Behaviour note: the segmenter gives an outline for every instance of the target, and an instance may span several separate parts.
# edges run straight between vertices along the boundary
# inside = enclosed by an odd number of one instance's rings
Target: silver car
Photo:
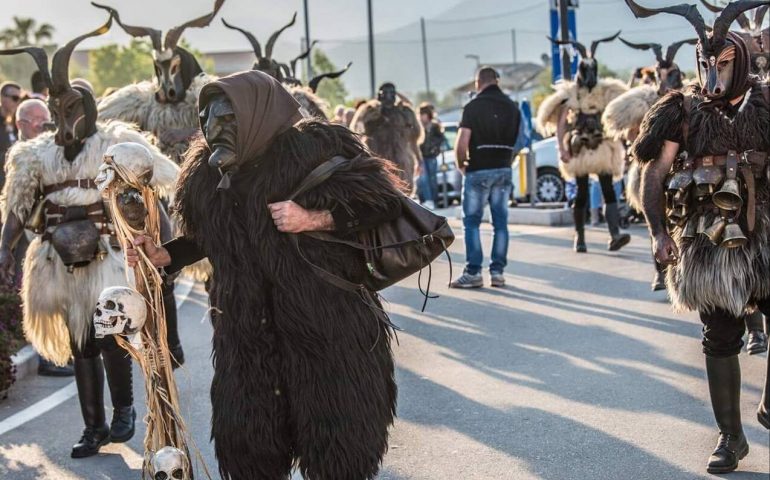
[[[565,183],[559,172],[558,163],[558,156],[554,137],[533,143],[532,150],[535,155],[537,173],[536,198],[539,203],[554,203],[566,201]],[[437,178],[439,195],[435,205],[441,207],[451,206],[454,202],[460,203],[462,187],[462,174],[457,170],[453,148],[459,126],[456,122],[447,122],[443,124],[447,140],[444,150],[438,160]],[[529,150],[525,149],[516,156],[512,165],[513,173],[513,197],[518,201],[529,201],[528,195],[522,195],[521,184],[520,163]]]

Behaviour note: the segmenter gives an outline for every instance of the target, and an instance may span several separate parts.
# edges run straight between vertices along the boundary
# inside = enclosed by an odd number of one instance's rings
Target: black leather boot
[[[630,242],[631,236],[625,233],[620,233],[620,215],[617,203],[609,203],[605,205],[605,215],[609,232],[611,237],[608,243],[608,250],[613,251],[619,250]]]
[[[184,354],[178,332],[178,327],[177,306],[174,294],[174,290],[175,286],[173,282],[172,283],[163,285],[163,297],[167,329],[167,341],[170,352],[172,356],[172,368],[176,369],[185,363]]]
[[[765,332],[763,314],[758,310],[753,313],[745,315],[744,320],[748,331],[747,348],[748,355],[753,355],[766,352],[768,349],[768,338]]]
[[[575,226],[574,250],[578,253],[587,253],[587,247],[585,241],[585,232],[584,234],[586,212],[584,208],[577,208],[573,205],[573,215]]]
[[[108,350],[101,350],[113,405],[113,415],[110,428],[111,442],[116,443],[123,443],[132,438],[135,432],[135,425],[136,413],[133,407],[132,374],[132,365],[130,355],[119,347]]]
[[[71,453],[71,458],[83,458],[96,455],[100,447],[110,442],[110,430],[105,421],[104,401],[103,397],[104,379],[104,373],[102,361],[98,356],[93,358],[75,358],[74,363],[75,376],[81,410],[85,425],[85,429],[78,443],[73,446]]]
[[[740,407],[741,374],[739,361],[737,355],[722,358],[706,357],[706,366],[710,396],[716,422],[719,428],[719,438],[717,446],[708,461],[707,470],[711,474],[727,473],[736,469],[739,461],[749,454],[749,446],[743,431],[741,422]]]

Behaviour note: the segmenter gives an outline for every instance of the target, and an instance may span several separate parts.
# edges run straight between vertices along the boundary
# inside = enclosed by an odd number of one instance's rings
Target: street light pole
[[[568,0],[559,0],[559,15],[561,35],[561,42],[569,42],[568,11]],[[563,80],[571,80],[571,60],[569,54],[569,50],[566,46],[562,48],[562,76]]]
[[[304,11],[305,33],[305,48],[309,49],[311,44],[309,24],[309,17],[308,0],[304,0]],[[307,77],[308,81],[313,77],[312,60],[312,55],[308,55],[307,60]]]
[[[514,66],[517,62],[517,54],[516,35],[516,31],[515,29],[511,29],[512,44],[513,60]]]
[[[370,76],[371,98],[375,98],[376,90],[375,65],[374,46],[373,21],[372,0],[367,0],[368,24],[369,50]]]
[[[430,84],[429,69],[426,33],[425,20],[422,16],[420,19],[421,27],[422,41],[423,53],[424,67],[426,87],[426,96],[429,98],[431,90]]]

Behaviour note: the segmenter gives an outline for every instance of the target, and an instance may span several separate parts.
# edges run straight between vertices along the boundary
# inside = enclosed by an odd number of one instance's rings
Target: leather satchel
[[[402,206],[402,214],[396,219],[358,233],[358,241],[342,239],[332,234],[324,232],[304,232],[303,235],[328,242],[350,246],[363,252],[366,264],[367,274],[360,284],[340,277],[310,262],[303,254],[300,248],[297,235],[292,235],[292,240],[303,260],[309,264],[315,274],[329,283],[347,291],[380,291],[406,278],[430,265],[437,257],[446,252],[451,267],[451,260],[448,256],[447,248],[451,245],[455,237],[446,219],[424,208],[409,198],[402,194],[400,199]],[[288,199],[293,200],[303,193],[319,185],[331,177],[335,171],[348,164],[352,160],[339,156],[335,156],[312,171]],[[429,293],[429,285],[424,294],[427,300]]]

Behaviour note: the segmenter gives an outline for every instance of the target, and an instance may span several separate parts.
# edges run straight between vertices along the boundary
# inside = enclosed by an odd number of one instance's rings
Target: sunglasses
[[[11,95],[3,94],[2,96],[6,98],[9,98],[15,102],[19,102],[21,98],[19,95]]]

